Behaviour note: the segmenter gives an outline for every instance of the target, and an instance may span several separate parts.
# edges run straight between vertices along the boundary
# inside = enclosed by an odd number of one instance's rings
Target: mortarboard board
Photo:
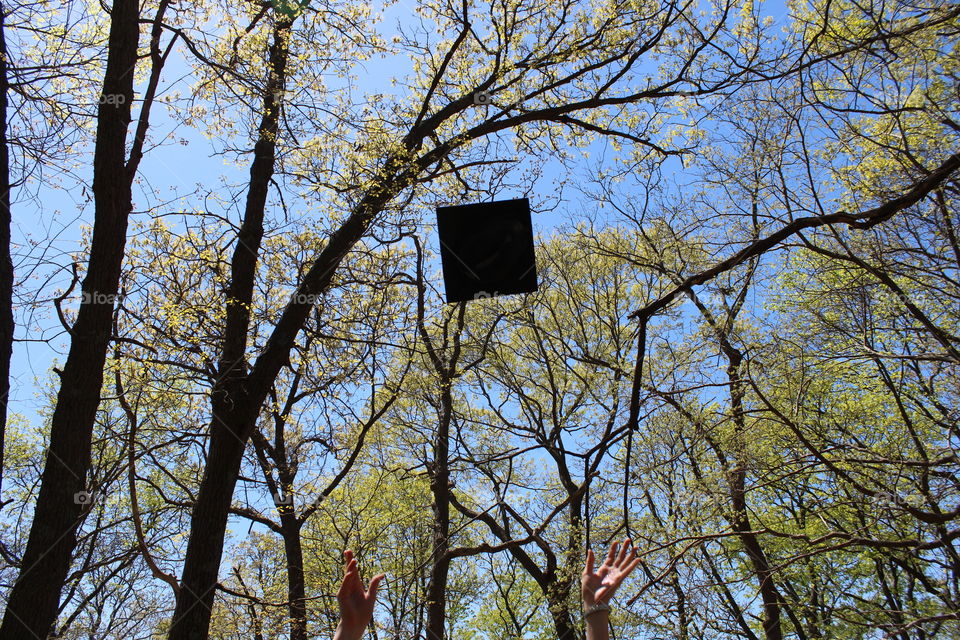
[[[538,289],[529,203],[527,197],[511,200],[436,208],[447,303],[495,296],[533,292]]]

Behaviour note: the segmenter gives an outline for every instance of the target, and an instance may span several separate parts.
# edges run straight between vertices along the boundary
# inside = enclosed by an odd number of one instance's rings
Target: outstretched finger
[[[611,545],[609,550],[604,564],[608,565],[612,565],[614,563],[617,551],[619,545],[618,541],[614,540]]]
[[[346,564],[344,571],[344,576],[351,576],[355,575],[359,578],[359,571],[357,559],[353,558]]]
[[[623,542],[620,547],[619,551],[616,558],[615,564],[618,566],[622,564],[626,556],[628,549],[632,548],[631,542],[630,538],[625,538]]]
[[[584,576],[589,576],[593,574],[594,570],[594,564],[595,560],[594,555],[592,549],[588,549],[586,555],[586,560],[585,567],[583,573]]]
[[[380,574],[373,577],[370,581],[369,587],[366,594],[367,599],[372,601],[375,600],[381,581],[385,578],[385,574]]]

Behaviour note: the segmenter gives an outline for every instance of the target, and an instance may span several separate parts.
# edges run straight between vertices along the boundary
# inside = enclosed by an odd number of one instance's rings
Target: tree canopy
[[[639,550],[638,576],[620,590],[611,618],[619,636],[642,640],[956,638],[960,625],[960,6],[943,1],[588,0],[333,1],[0,1],[0,292],[0,639],[303,639],[333,636],[341,553],[352,548],[367,574],[386,573],[369,636],[397,640],[584,638],[577,587],[586,552],[629,535]],[[540,290],[444,304],[435,207],[518,198],[531,200]]]

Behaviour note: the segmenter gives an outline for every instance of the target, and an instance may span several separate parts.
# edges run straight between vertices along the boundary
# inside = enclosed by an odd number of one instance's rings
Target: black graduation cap
[[[532,226],[528,198],[501,201],[455,206],[437,207],[437,214],[443,272],[448,303],[502,295],[536,292],[538,286],[535,262]]]

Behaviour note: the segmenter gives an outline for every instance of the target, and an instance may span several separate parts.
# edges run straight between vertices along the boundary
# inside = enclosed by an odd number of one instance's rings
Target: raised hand
[[[640,563],[635,547],[631,544],[631,540],[627,537],[622,544],[616,541],[612,543],[604,563],[595,571],[594,566],[595,559],[592,550],[587,551],[586,565],[581,578],[583,608],[588,608],[598,603],[608,603],[619,586]]]
[[[359,640],[371,620],[379,584],[384,577],[383,573],[370,580],[369,589],[364,589],[357,562],[352,551],[348,549],[344,553],[345,566],[343,579],[337,595],[340,611],[340,623],[333,640]]]

